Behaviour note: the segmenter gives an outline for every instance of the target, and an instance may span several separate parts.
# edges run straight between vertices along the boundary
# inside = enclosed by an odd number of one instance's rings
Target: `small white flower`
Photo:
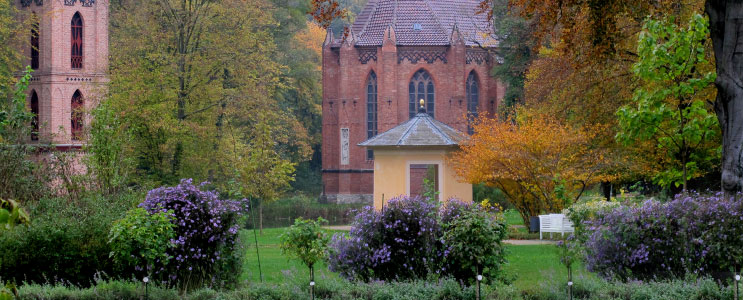
[[[148,277],[144,277],[143,280],[144,283],[148,283],[149,279]]]
[[[572,280],[571,282],[570,280],[568,283],[568,286],[572,286],[573,284]]]
[[[310,286],[314,286],[315,284],[314,280],[313,282],[312,280],[310,283]]]
[[[482,275],[477,275],[477,279],[478,281],[482,281],[483,277]]]

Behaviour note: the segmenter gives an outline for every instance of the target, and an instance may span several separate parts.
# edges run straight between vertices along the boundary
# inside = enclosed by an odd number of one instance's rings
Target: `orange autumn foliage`
[[[483,183],[501,190],[520,213],[528,226],[529,217],[548,212],[559,212],[582,194],[586,188],[596,183],[613,179],[613,175],[604,173],[611,161],[605,158],[603,148],[591,146],[592,134],[582,129],[563,124],[547,115],[531,114],[522,109],[517,120],[505,120],[482,118],[478,120],[474,126],[475,132],[450,159],[458,175],[471,183]]]
[[[307,27],[300,31],[295,34],[294,38],[297,43],[305,48],[310,49],[320,60],[322,56],[322,45],[326,37],[326,30],[319,25],[313,22],[307,21]],[[318,64],[316,69],[321,70],[321,66],[322,65]]]

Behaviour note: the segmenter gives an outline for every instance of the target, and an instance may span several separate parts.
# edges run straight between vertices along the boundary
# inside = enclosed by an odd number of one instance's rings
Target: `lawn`
[[[508,263],[505,267],[507,273],[515,277],[514,285],[520,289],[532,289],[540,282],[546,280],[566,280],[567,271],[559,262],[554,245],[527,245],[521,246],[507,245]],[[279,237],[286,228],[273,228],[264,230],[264,236],[258,236],[259,248],[264,281],[276,283],[286,281],[288,277],[308,278],[308,269],[296,260],[289,260],[282,254],[279,247],[280,241]],[[243,241],[248,244],[246,259],[242,279],[254,282],[259,281],[258,263],[255,249],[253,231],[243,230],[242,235]],[[316,279],[321,280],[325,277],[337,277],[338,275],[329,271],[324,263],[316,265]],[[578,265],[574,274],[578,276],[596,276],[583,270],[582,266]]]
[[[524,225],[523,219],[521,217],[519,213],[519,212],[514,209],[506,209],[504,213],[505,221],[506,219],[506,224],[511,225]]]

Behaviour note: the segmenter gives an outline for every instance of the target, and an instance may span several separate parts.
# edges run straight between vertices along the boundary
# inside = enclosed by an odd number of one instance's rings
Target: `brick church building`
[[[323,201],[334,203],[372,202],[373,187],[374,153],[357,144],[409,120],[416,115],[419,99],[425,99],[425,110],[431,117],[463,132],[469,132],[467,118],[485,114],[494,115],[505,92],[505,85],[488,75],[494,64],[498,62],[492,51],[498,44],[485,14],[476,14],[479,0],[371,0],[357,17],[347,38],[336,38],[330,30],[323,45],[322,161]]]
[[[102,95],[103,84],[107,82],[108,58],[108,0],[15,0],[18,9],[32,18],[30,42],[23,45],[23,53],[27,53],[27,60],[23,63],[32,67],[33,71],[28,93],[27,102],[31,111],[36,115],[33,122],[32,142],[53,143],[59,149],[74,149],[82,147],[85,127],[90,121],[87,113],[95,104],[97,95]]]

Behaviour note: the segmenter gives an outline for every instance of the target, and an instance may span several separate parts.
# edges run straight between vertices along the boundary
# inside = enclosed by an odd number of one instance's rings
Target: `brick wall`
[[[466,64],[466,52],[468,48],[460,41],[454,45],[436,49],[445,49],[447,62],[436,60],[433,64],[420,60],[415,64],[406,59],[398,63],[398,52],[404,49],[394,44],[394,32],[384,34],[390,38],[385,40],[382,46],[376,48],[376,60],[372,59],[365,63],[360,62],[360,50],[354,46],[352,37],[339,46],[332,43],[332,39],[328,37],[323,48],[323,119],[322,158],[324,194],[373,194],[373,173],[349,173],[363,171],[368,172],[373,169],[373,162],[366,159],[366,149],[357,145],[367,139],[366,101],[366,90],[367,78],[372,70],[377,74],[378,94],[378,132],[381,133],[409,120],[409,105],[408,85],[415,72],[422,69],[428,71],[435,83],[435,118],[463,132],[467,131],[467,124],[464,118],[467,108],[465,83],[470,72],[475,71],[479,80],[479,113],[493,115],[497,110],[505,90],[504,85],[488,75],[494,63]],[[349,164],[341,165],[340,128],[349,128],[350,134]]]
[[[97,0],[89,6],[83,6],[83,2],[77,0],[71,5],[66,5],[61,1],[43,1],[42,5],[37,5],[35,0],[27,7],[23,7],[19,1],[14,1],[20,10],[36,14],[40,21],[39,67],[33,74],[33,78],[28,91],[29,99],[34,91],[38,94],[39,102],[40,141],[58,144],[79,144],[84,141],[72,141],[71,136],[71,101],[74,93],[78,90],[83,94],[85,111],[90,111],[99,101],[107,81],[108,59],[108,0]],[[79,69],[71,69],[71,20],[74,14],[79,12],[83,21],[83,67]],[[29,56],[23,64],[30,64],[30,45],[24,43],[22,51]],[[85,113],[84,122],[86,126],[90,123],[90,116]]]

